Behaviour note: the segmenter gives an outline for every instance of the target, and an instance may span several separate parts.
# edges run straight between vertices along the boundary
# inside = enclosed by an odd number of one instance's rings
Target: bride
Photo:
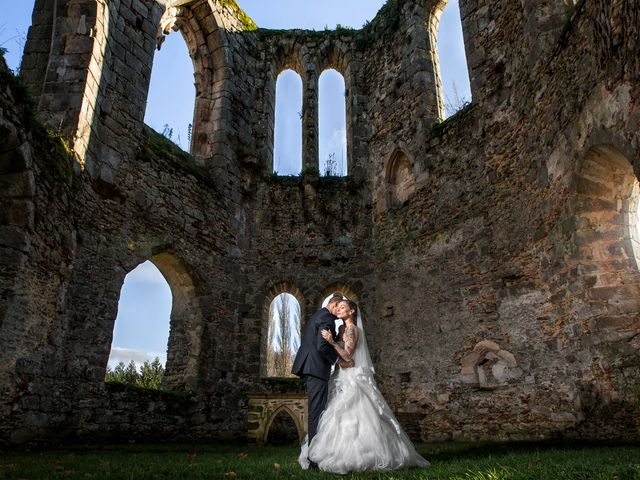
[[[327,406],[320,419],[317,433],[309,446],[306,437],[298,460],[303,469],[309,469],[310,461],[317,464],[320,470],[341,474],[369,470],[389,470],[415,466],[422,467],[429,466],[429,462],[419,455],[398,422],[378,389],[373,376],[374,371],[368,350],[360,314],[356,304],[345,298],[337,307],[336,316],[344,321],[338,336],[342,341],[336,342],[329,331],[324,330],[321,336],[335,348],[339,356],[338,365],[330,381]]]

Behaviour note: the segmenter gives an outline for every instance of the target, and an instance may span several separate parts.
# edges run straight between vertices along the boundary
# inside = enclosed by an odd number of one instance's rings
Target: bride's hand
[[[336,344],[335,343],[332,333],[329,330],[325,329],[321,331],[321,334],[326,341],[332,345]]]

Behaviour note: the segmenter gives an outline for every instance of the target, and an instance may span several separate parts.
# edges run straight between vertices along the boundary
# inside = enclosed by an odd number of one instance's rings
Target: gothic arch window
[[[274,143],[273,172],[278,175],[299,175],[302,170],[302,109],[303,99],[302,80],[299,74],[290,69],[286,69],[278,75],[276,83]]]
[[[152,362],[157,356],[165,366],[169,331],[170,318],[173,298],[170,287],[163,275],[151,261],[146,261],[139,265],[126,276],[121,290],[109,359],[109,368],[114,369],[120,361],[126,365],[132,361],[140,368],[145,361]]]
[[[298,298],[290,291],[282,289],[269,300],[265,348],[265,376],[270,377],[292,377],[291,370],[294,358],[300,345],[302,309]]]
[[[602,323],[603,328],[613,328],[620,323],[625,329],[628,321],[638,315],[638,301],[640,297],[640,275],[637,268],[640,263],[640,239],[638,213],[640,187],[631,163],[620,151],[609,145],[599,145],[590,149],[586,155],[577,178],[576,219],[575,244],[578,251],[582,271],[581,282],[590,287],[586,293],[589,303],[594,307],[599,304],[610,313]],[[599,328],[600,322],[595,320],[594,329]]]
[[[319,171],[322,176],[347,176],[347,136],[346,113],[346,92],[344,76],[334,69],[325,69],[319,77],[319,103],[318,107],[319,123]]]
[[[446,119],[466,106],[471,100],[471,91],[465,51],[463,37],[458,0],[439,0],[431,13],[429,25],[430,41],[433,61],[435,68],[439,118]]]
[[[388,205],[392,208],[401,206],[414,192],[416,187],[415,177],[410,160],[405,153],[400,150],[397,150],[392,156],[388,165],[386,176],[387,180],[388,196]]]
[[[197,297],[197,291],[193,281],[186,267],[180,259],[170,253],[160,253],[134,268],[125,278],[121,292],[117,317],[114,325],[109,364],[112,367],[120,361],[127,363],[133,359],[138,366],[146,360],[152,361],[157,355],[165,365],[164,384],[167,388],[178,388],[192,390],[197,389],[198,371],[197,360],[199,356],[204,321]]]
[[[194,66],[186,43],[182,34],[178,33],[162,37],[161,45],[155,55],[152,69],[144,121],[147,125],[171,140],[184,151],[191,152],[196,92],[194,84]]]
[[[276,411],[270,420],[267,430],[265,443],[273,445],[298,445],[300,436],[295,418],[288,408],[284,407]]]

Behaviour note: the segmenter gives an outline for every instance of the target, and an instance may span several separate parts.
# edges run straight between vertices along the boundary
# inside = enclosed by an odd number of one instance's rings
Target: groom
[[[336,308],[343,299],[342,294],[334,293],[326,307],[315,313],[305,326],[300,346],[293,364],[292,373],[305,379],[308,401],[308,444],[316,434],[319,418],[327,403],[328,383],[332,366],[337,359],[337,354],[333,346],[323,339],[321,331],[327,329],[334,335]]]

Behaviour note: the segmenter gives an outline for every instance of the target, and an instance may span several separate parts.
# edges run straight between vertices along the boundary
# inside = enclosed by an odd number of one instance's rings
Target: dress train
[[[303,469],[309,468],[309,459],[317,464],[321,470],[340,474],[370,470],[383,471],[411,467],[429,467],[429,462],[417,453],[412,443],[402,428],[384,399],[375,382],[372,369],[359,367],[352,368],[337,368],[330,381],[329,386],[328,404],[320,419],[317,433],[309,446],[306,437],[298,460]]]

